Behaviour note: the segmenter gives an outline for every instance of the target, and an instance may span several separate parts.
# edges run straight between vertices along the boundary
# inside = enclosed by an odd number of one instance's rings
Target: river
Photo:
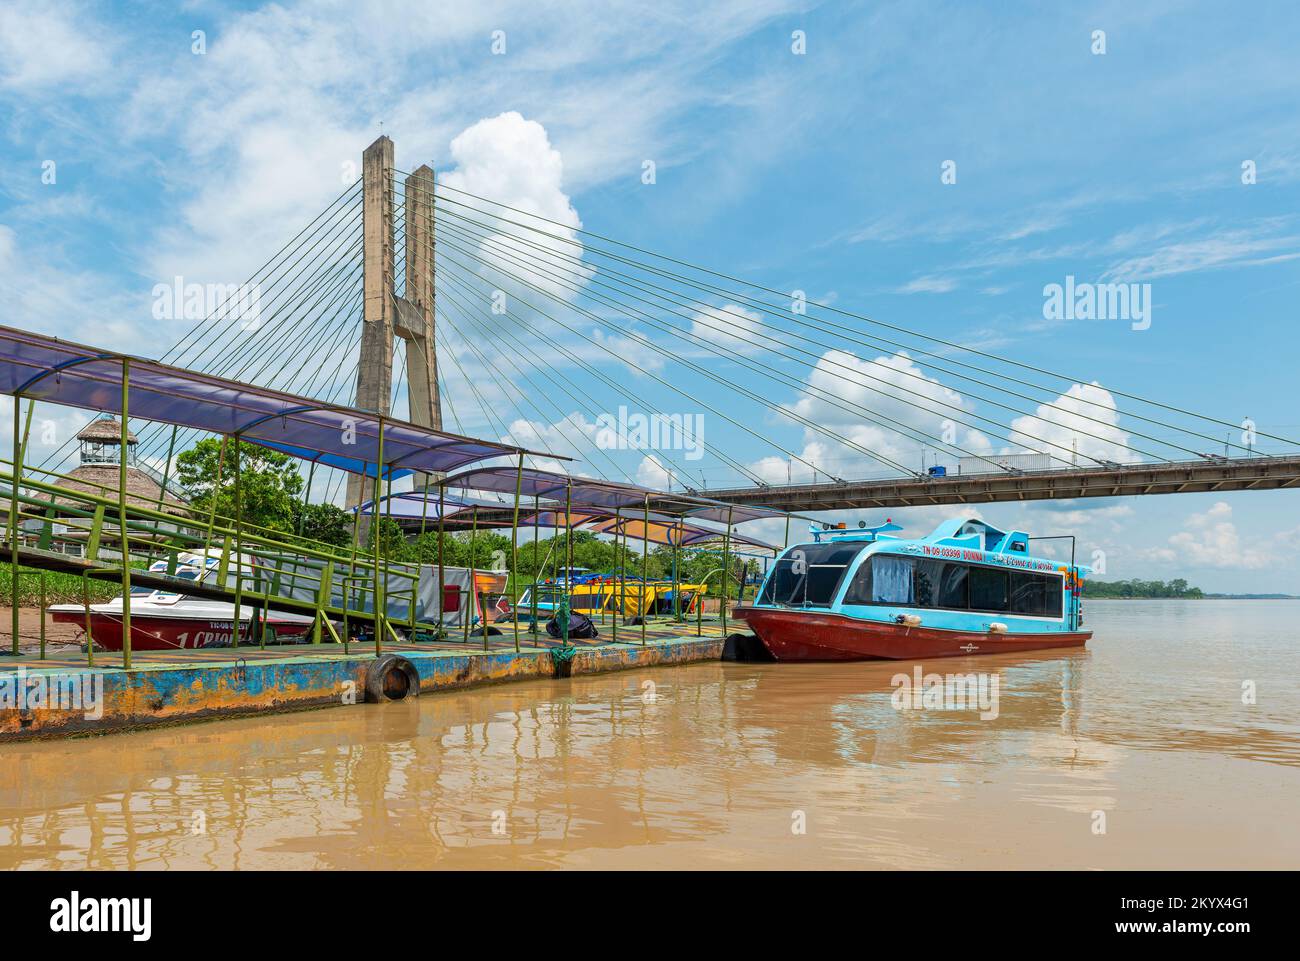
[[[1300,771],[1300,601],[1090,601],[1085,614],[1096,635],[1085,650],[927,662],[930,673],[982,672],[997,683],[996,709],[896,709],[892,679],[911,664],[705,664],[483,688],[395,704],[349,707],[66,741],[33,742],[0,748],[0,868],[799,868],[1300,868],[1300,833],[1294,830]]]

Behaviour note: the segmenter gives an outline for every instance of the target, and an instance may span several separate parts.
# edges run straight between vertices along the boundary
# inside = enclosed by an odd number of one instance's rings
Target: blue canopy
[[[514,467],[484,467],[469,470],[443,481],[444,487],[465,490],[491,491],[513,495],[518,482],[522,497],[543,499],[562,504],[567,500],[574,507],[635,511],[646,507],[667,514],[738,524],[746,521],[785,515],[782,511],[761,507],[732,505],[695,495],[658,491],[643,486],[569,475],[535,469],[523,469],[521,478]]]
[[[446,472],[489,458],[518,455],[519,448],[442,432],[380,415],[152,361],[0,326],[0,392],[66,406],[122,414],[122,368],[129,363],[128,416],[231,436],[346,471],[375,476],[382,423],[384,477],[397,477],[416,472]]]

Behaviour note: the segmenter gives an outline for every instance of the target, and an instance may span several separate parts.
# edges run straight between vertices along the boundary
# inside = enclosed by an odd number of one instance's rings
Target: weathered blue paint
[[[127,671],[109,666],[86,670],[57,667],[0,670],[0,684],[14,685],[21,675],[29,686],[44,677],[46,686],[73,678],[91,678],[92,685],[102,682],[102,716],[90,717],[85,710],[69,710],[47,704],[36,708],[0,707],[0,740],[107,732],[163,724],[265,712],[364,703],[365,672],[375,658],[373,653],[328,653],[249,660],[231,660],[190,665],[152,664]],[[389,651],[410,659],[419,673],[421,694],[493,683],[554,677],[556,668],[549,649],[472,652],[423,650],[395,647]],[[721,637],[676,637],[652,641],[645,646],[609,644],[582,648],[574,658],[571,673],[577,675],[721,658]]]

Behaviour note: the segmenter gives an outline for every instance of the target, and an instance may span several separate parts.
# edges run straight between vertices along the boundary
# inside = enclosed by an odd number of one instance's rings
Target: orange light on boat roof
[[[847,528],[846,522],[839,522],[835,527],[842,530]]]

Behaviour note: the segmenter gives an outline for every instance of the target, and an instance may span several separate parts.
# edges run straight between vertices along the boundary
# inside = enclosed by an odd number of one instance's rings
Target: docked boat
[[[695,616],[697,601],[706,587],[701,584],[674,583],[670,580],[645,580],[638,576],[616,572],[599,573],[580,568],[572,569],[568,581],[570,610],[593,616],[620,611],[625,618],[673,615],[675,608],[683,616]],[[538,613],[549,616],[557,611],[565,596],[565,580],[562,576],[537,583],[526,589],[517,603],[521,616],[527,616],[535,608]]]
[[[236,610],[232,603],[189,596],[178,592],[139,587],[131,591],[131,646],[134,651],[228,647],[232,645]],[[90,605],[89,609],[79,604],[52,605],[47,609],[53,622],[73,624],[85,630],[88,620],[91,638],[98,647],[111,651],[121,651],[123,646],[123,600],[120,596],[108,602]],[[257,625],[261,627],[265,643],[294,643],[307,640],[314,622],[313,618],[290,613],[260,612],[248,603],[241,605],[239,616],[241,642],[255,642]],[[216,571],[220,559],[215,555],[181,553],[170,576],[197,583]],[[168,563],[160,560],[149,567],[150,573],[167,573]]]
[[[754,603],[735,610],[777,661],[817,661],[938,658],[1083,646],[1092,635],[1082,629],[1081,590],[1086,568],[1030,555],[1031,535],[1021,531],[1003,532],[975,518],[946,521],[923,539],[902,539],[893,534],[902,528],[889,522],[876,528],[812,528],[812,541],[787,548],[770,568]]]

